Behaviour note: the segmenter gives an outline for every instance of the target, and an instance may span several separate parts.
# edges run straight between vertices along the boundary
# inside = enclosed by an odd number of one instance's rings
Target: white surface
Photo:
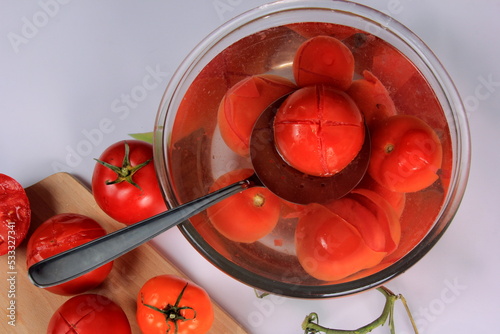
[[[93,160],[109,145],[134,133],[152,130],[157,107],[168,80],[185,55],[208,33],[232,17],[266,1],[221,0],[155,1],[92,1],[44,0],[27,2],[10,0],[3,2],[0,14],[0,172],[11,176],[28,186],[59,170],[71,172],[88,183],[93,169]],[[498,41],[500,2],[496,0],[471,1],[467,0],[414,1],[410,0],[361,1],[391,14],[421,37],[437,55],[449,72],[466,103],[472,136],[473,158],[469,185],[461,207],[452,225],[438,244],[427,256],[407,272],[389,283],[388,287],[406,296],[422,333],[472,333],[489,332],[498,327],[499,301],[500,209],[498,192],[500,185],[496,172],[500,163],[498,151],[500,115],[498,108],[500,104],[500,45]],[[305,315],[312,311],[319,313],[322,324],[351,329],[364,324],[379,314],[384,299],[375,291],[335,300],[310,301],[281,298],[256,299],[253,290],[221,273],[194,251],[177,230],[173,228],[155,240],[177,265],[202,286],[253,334],[304,333],[299,327]],[[399,304],[396,322],[399,334],[412,332]],[[385,327],[373,333],[389,333]]]

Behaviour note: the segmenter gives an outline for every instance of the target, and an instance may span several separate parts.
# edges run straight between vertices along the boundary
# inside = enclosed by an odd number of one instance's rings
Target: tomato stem
[[[260,194],[256,194],[253,198],[253,205],[256,207],[262,207],[265,203],[265,196],[264,196]]]
[[[332,334],[365,334],[370,332],[374,329],[385,324],[389,318],[389,327],[391,334],[395,334],[394,317],[394,305],[397,300],[401,300],[411,321],[412,326],[415,334],[418,334],[418,330],[412,316],[405,298],[401,295],[396,295],[387,288],[382,286],[376,289],[385,296],[386,300],[383,310],[380,316],[368,324],[355,330],[350,330],[332,329],[319,325],[319,318],[316,312],[310,313],[305,319],[302,324],[302,329],[304,330],[304,334],[315,334],[319,333]]]
[[[189,283],[187,283],[183,288],[178,296],[174,305],[168,304],[165,308],[161,309],[149,304],[145,304],[143,298],[145,297],[141,294],[141,301],[143,305],[163,314],[164,314],[165,318],[167,322],[173,322],[175,331],[174,334],[178,334],[178,321],[185,321],[192,320],[196,318],[196,311],[192,307],[186,306],[179,306],[182,297]],[[186,318],[183,314],[185,310],[193,310],[193,318]],[[170,331],[170,324],[169,324],[169,330],[166,332],[169,333]]]
[[[105,181],[106,185],[116,184],[124,181],[136,187],[142,191],[141,187],[133,180],[133,175],[139,170],[146,165],[152,160],[150,159],[138,165],[134,166],[131,165],[129,155],[130,157],[130,149],[128,144],[125,140],[124,144],[125,148],[125,152],[122,164],[122,166],[115,166],[109,163],[97,159],[93,159],[102,165],[109,168],[114,171],[117,175],[116,179],[112,181],[109,180]]]

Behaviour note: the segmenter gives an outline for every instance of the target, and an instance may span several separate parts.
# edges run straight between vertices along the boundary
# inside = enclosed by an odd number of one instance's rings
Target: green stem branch
[[[402,295],[396,295],[391,291],[383,286],[376,289],[383,294],[386,300],[383,310],[380,316],[368,324],[357,329],[353,330],[332,329],[319,325],[319,319],[317,313],[310,313],[305,319],[302,324],[302,329],[305,331],[304,334],[313,334],[317,333],[332,334],[365,334],[370,332],[376,328],[383,325],[389,320],[389,326],[391,334],[395,334],[394,321],[394,305],[397,300],[401,299],[404,305],[413,327],[415,334],[419,334],[405,299]]]

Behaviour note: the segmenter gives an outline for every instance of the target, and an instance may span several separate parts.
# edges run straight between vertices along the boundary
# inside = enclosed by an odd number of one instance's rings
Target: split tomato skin
[[[82,294],[69,299],[59,307],[50,319],[47,330],[47,334],[65,334],[69,333],[88,334],[106,334],[110,333],[119,334],[131,334],[131,328],[126,315],[122,308],[110,299],[102,295],[94,294]]]
[[[106,183],[120,179],[118,173],[98,162],[95,166],[92,177],[92,193],[99,207],[108,215],[119,222],[129,225],[144,220],[167,210],[166,204],[161,191],[154,166],[152,144],[137,140],[129,140],[116,142],[104,150],[98,160],[127,171],[133,184],[124,178],[123,181],[111,184]],[[128,145],[129,151],[128,158],[129,166],[125,166],[126,146]],[[132,173],[130,168],[135,168],[141,164],[145,164]]]
[[[426,188],[431,185],[439,178],[438,172],[441,167],[443,157],[441,141],[435,131],[426,123],[417,117],[408,115],[397,115],[388,118],[379,124],[372,133],[372,154],[368,168],[368,172],[371,177],[387,189],[397,192],[415,192]]]
[[[214,315],[213,306],[210,298],[206,291],[198,285],[179,277],[171,275],[159,275],[150,279],[143,285],[138,294],[137,299],[137,303],[136,320],[143,334],[163,334],[167,333],[178,334],[206,334],[210,329],[214,320]]]
[[[347,94],[329,86],[323,85],[303,87],[291,94],[280,107],[275,117],[274,124],[274,136],[277,149],[281,155],[292,167],[306,174],[317,176],[330,176],[336,174],[348,165],[358,154],[365,140],[365,133],[363,117],[356,105]]]
[[[65,251],[76,247],[93,240],[106,235],[106,231],[95,220],[83,215],[71,213],[64,213],[53,216],[38,226],[29,239],[27,247],[27,268],[36,263]],[[85,292],[98,286],[106,279],[113,267],[113,262],[109,262],[101,267],[65,283],[50,287],[45,288],[45,290],[61,295],[73,295]]]
[[[250,150],[249,146],[251,133],[254,125],[261,113],[273,102],[283,96],[291,92],[296,88],[295,84],[284,78],[274,75],[256,75],[245,78],[230,88],[224,96],[219,106],[218,113],[218,123],[222,138],[228,147],[237,154],[243,156],[248,156]]]
[[[397,248],[401,235],[399,219],[394,210],[387,201],[375,193],[364,189],[358,189],[345,196],[326,205],[331,211],[337,214],[358,230],[366,245],[376,252],[384,252],[388,255]]]
[[[363,73],[363,78],[354,81],[346,92],[354,101],[364,116],[367,126],[371,127],[378,122],[388,117],[396,115],[397,111],[393,101],[388,92],[385,86],[381,83],[379,79],[373,75],[370,71],[365,70]]]
[[[0,256],[15,250],[22,242],[26,238],[31,222],[31,210],[29,200],[22,186],[13,178],[4,174],[0,174]]]
[[[266,188],[262,187],[252,187],[230,197],[212,206],[207,209],[207,214],[212,224],[218,232],[231,241],[245,243],[252,243],[260,239],[270,233],[276,225],[280,217],[281,199]],[[249,177],[254,172],[250,169],[241,169],[226,173],[216,180],[209,191],[214,191]]]
[[[350,85],[353,79],[355,62],[353,55],[349,48],[337,38],[329,36],[321,35],[306,40],[297,50],[293,61],[293,72],[295,80],[298,86],[302,87],[311,85],[324,84],[330,85],[340,90],[346,90]]]
[[[329,281],[334,281],[342,279],[362,270],[377,265],[384,257],[386,252],[376,252],[367,246],[358,230],[344,219],[323,205],[311,204],[307,213],[300,218],[295,231],[295,240],[297,257],[301,265],[308,274],[320,280]]]

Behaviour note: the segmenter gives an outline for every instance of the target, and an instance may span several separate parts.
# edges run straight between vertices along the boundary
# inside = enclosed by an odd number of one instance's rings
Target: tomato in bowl
[[[234,150],[228,142],[217,116],[226,94],[242,83],[262,75],[276,76],[295,84],[286,86],[295,92],[312,86],[327,85],[328,97],[332,90],[350,102],[361,116],[355,125],[339,119],[333,120],[343,127],[351,126],[366,130],[345,134],[348,143],[371,141],[370,169],[351,192],[336,203],[299,205],[280,199],[279,219],[265,235],[247,242],[234,239],[220,229],[208,209],[180,225],[180,230],[198,251],[216,266],[236,279],[261,290],[294,297],[319,298],[346,295],[379,285],[407,270],[430,250],[450,224],[465,190],[469,165],[468,127],[463,107],[451,80],[434,55],[411,31],[384,14],[365,6],[339,1],[309,1],[279,2],[252,10],[228,22],[200,43],[180,66],[166,89],[157,117],[155,143],[155,166],[168,205],[174,207],[200,197],[213,190],[218,179],[225,174],[253,168],[249,157]],[[407,121],[413,128],[396,137],[390,152],[398,153],[400,144],[412,147],[411,154],[397,154],[388,160],[411,159],[402,171],[393,166],[398,178],[412,179],[408,174],[408,167],[418,166],[433,171],[426,182],[409,182],[403,187],[391,188],[382,182],[377,169],[388,169],[378,148],[379,142],[386,142],[384,126],[390,128],[388,119],[402,116],[420,121]],[[322,55],[321,50],[328,50],[328,57],[323,58],[324,69],[310,68],[310,61],[294,66],[296,55],[311,45],[314,38],[328,43],[318,43],[313,54]],[[298,159],[284,158],[285,162],[300,169],[301,160],[312,161],[316,157],[306,149],[295,153]],[[317,111],[300,120],[284,114],[280,124],[301,124],[321,118]],[[337,59],[351,65],[346,52],[352,55],[352,71],[330,70],[327,65]],[[323,166],[320,162],[303,171],[305,180]],[[243,220],[235,213],[232,224],[258,224],[250,219]],[[304,144],[294,137],[297,131],[290,131],[286,143]],[[252,111],[252,119],[266,107],[267,100]],[[324,74],[343,77],[339,82],[323,80]],[[360,224],[365,219],[377,224],[370,229]],[[339,230],[348,241],[342,243],[334,237]],[[327,166],[327,172],[319,172],[321,178],[337,172]],[[350,158],[335,163],[341,171]],[[336,267],[332,272],[314,269]],[[207,100],[206,104],[192,103],[196,95],[196,101]],[[430,153],[428,138],[435,142]],[[319,152],[317,160],[322,162],[324,154]],[[333,150],[338,144],[325,144]],[[353,146],[344,152],[357,152]],[[422,211],[421,220],[413,214]],[[343,205],[349,205],[352,211],[346,211]],[[194,119],[189,115],[204,115]],[[304,249],[317,250],[309,254]]]

